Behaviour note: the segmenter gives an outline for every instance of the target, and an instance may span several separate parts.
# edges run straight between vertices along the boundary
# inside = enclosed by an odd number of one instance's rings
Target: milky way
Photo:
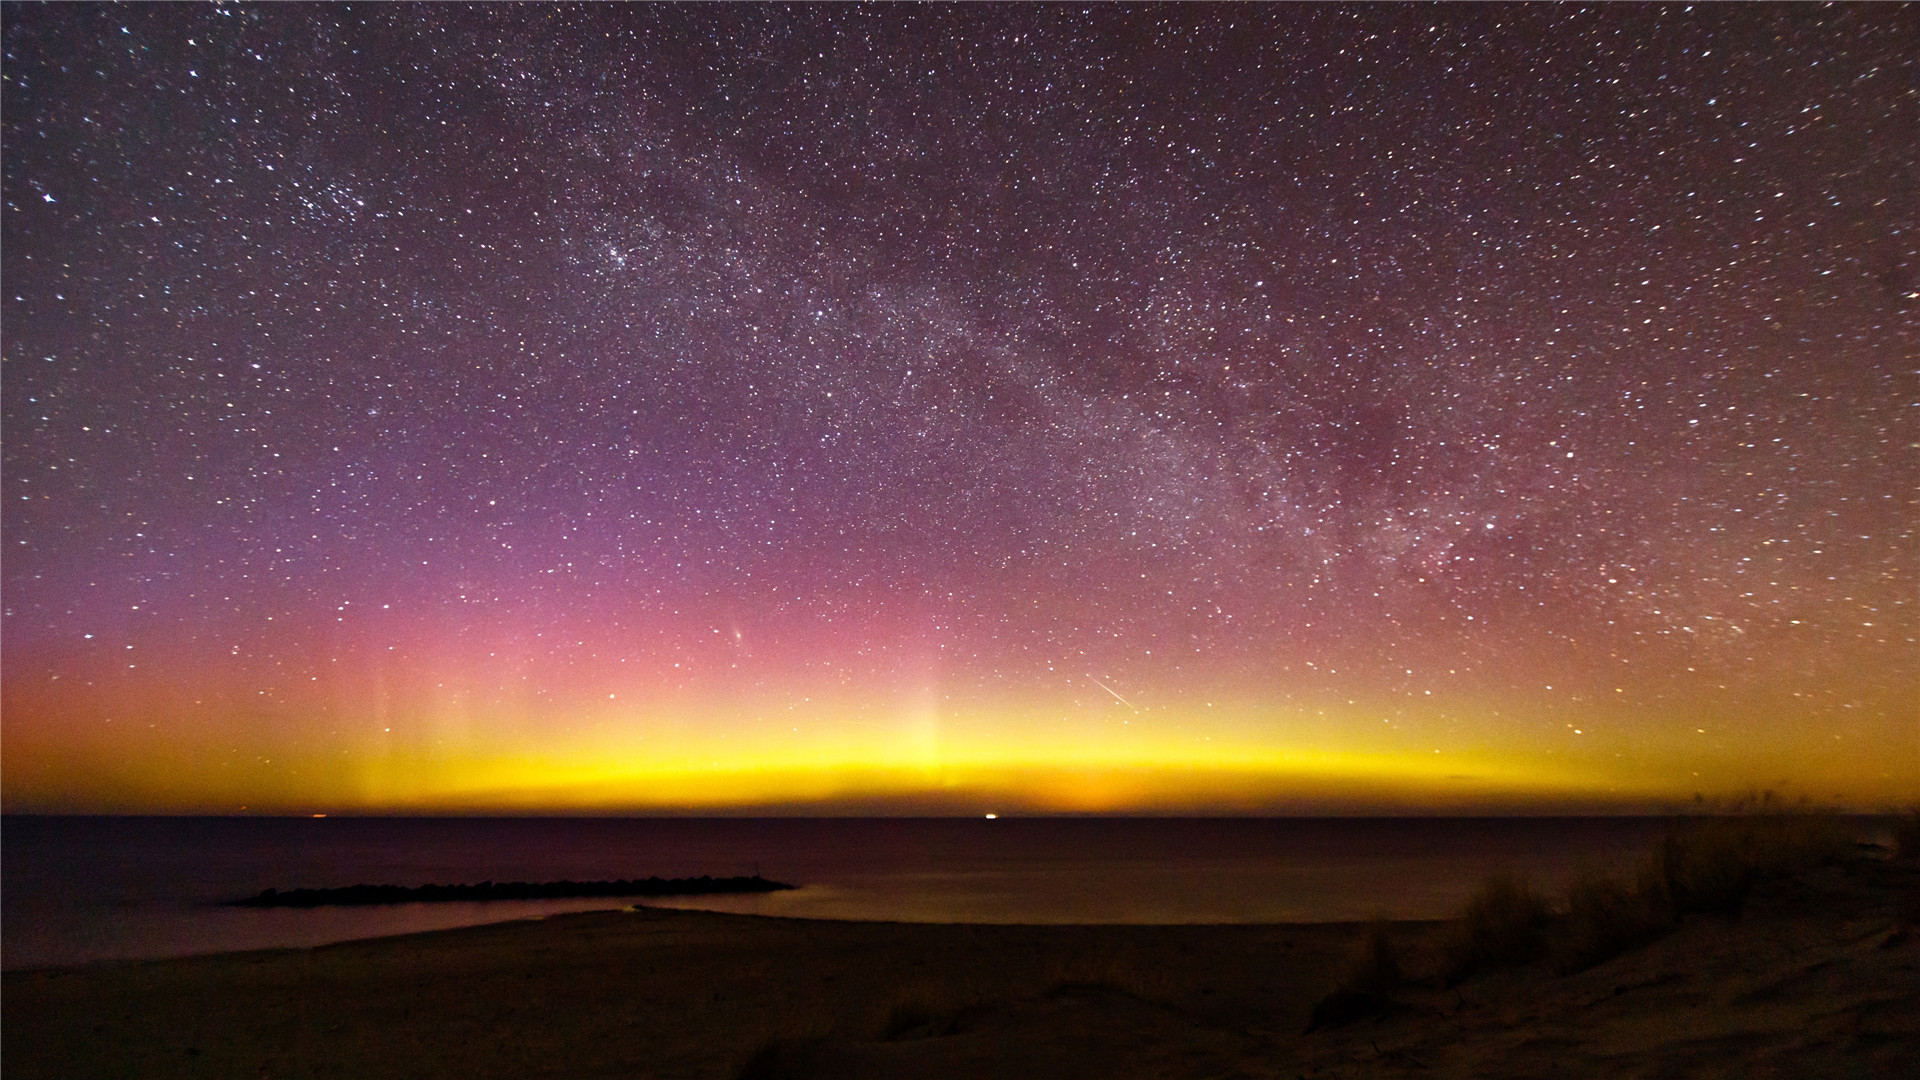
[[[1649,804],[1765,787],[1864,804],[1920,796],[1920,544],[1920,14],[1912,7],[457,7],[7,7],[4,100],[4,665],[7,808],[1019,807],[1110,810]]]

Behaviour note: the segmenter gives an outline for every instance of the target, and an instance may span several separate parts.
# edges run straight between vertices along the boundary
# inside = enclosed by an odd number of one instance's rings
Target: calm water
[[[0,961],[8,969],[293,946],[621,906],[627,901],[590,900],[423,904],[301,910],[251,910],[220,905],[268,888],[710,875],[763,874],[804,887],[776,895],[658,900],[671,906],[815,918],[1008,923],[1182,923],[1349,920],[1380,914],[1398,918],[1442,917],[1494,869],[1514,869],[1553,886],[1582,866],[1629,861],[1654,843],[1662,822],[1650,819],[477,819],[9,818],[0,825]]]

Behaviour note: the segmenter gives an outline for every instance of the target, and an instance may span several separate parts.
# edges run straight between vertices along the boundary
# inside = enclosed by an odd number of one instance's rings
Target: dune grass
[[[1344,973],[1335,989],[1324,996],[1312,1008],[1307,1033],[1341,1027],[1391,1006],[1391,995],[1404,981],[1405,975],[1391,937],[1391,924],[1383,917],[1377,917],[1366,924],[1344,968]]]
[[[1548,899],[1521,876],[1503,872],[1489,877],[1479,888],[1457,918],[1455,931],[1443,948],[1441,979],[1449,985],[1457,984],[1478,971],[1526,963],[1540,956],[1546,949],[1545,932],[1552,913]]]
[[[1757,882],[1767,877],[1844,861],[1853,852],[1856,831],[1836,813],[1777,809],[1770,794],[1736,809],[1736,813],[1676,821],[1669,825],[1657,851],[1628,879],[1590,871],[1572,880],[1550,928],[1555,967],[1566,973],[1591,967],[1661,936],[1685,915],[1697,913],[1725,915],[1737,912]],[[1509,938],[1541,925],[1531,911],[1506,912]],[[1466,919],[1502,918],[1502,908],[1470,907]],[[1475,956],[1486,967],[1502,963],[1498,953],[1482,951]]]
[[[1673,925],[1675,914],[1668,889],[1661,875],[1650,865],[1641,868],[1636,880],[1630,883],[1607,873],[1591,870],[1577,876],[1568,886],[1565,906],[1553,950],[1554,966],[1564,974],[1586,969],[1661,936]]]
[[[1656,851],[1625,875],[1589,870],[1574,877],[1557,904],[1514,873],[1488,877],[1463,907],[1425,967],[1442,985],[1453,986],[1480,973],[1547,959],[1558,973],[1569,974],[1590,968],[1661,937],[1688,914],[1736,914],[1756,883],[1770,876],[1845,861],[1854,851],[1856,829],[1836,813],[1778,808],[1770,795],[1736,806],[1731,813],[1671,822]],[[1387,1007],[1393,989],[1407,979],[1383,923],[1364,929],[1347,970],[1335,987],[1316,1005],[1310,1030],[1338,1026]],[[1902,858],[1920,858],[1920,809],[1903,815],[1894,828]]]
[[[1805,867],[1841,861],[1850,853],[1854,840],[1851,829],[1835,814],[1801,811],[1776,811],[1765,801],[1757,811],[1727,816],[1695,819],[1670,826],[1659,854],[1659,869],[1675,912],[1727,913],[1737,910],[1757,878]]]
[[[1911,807],[1896,816],[1893,827],[1893,838],[1895,846],[1895,857],[1904,860],[1920,860],[1920,807]]]
[[[1383,917],[1376,917],[1367,924],[1352,958],[1345,984],[1348,988],[1381,996],[1390,993],[1400,985],[1405,976],[1391,939],[1391,924]]]

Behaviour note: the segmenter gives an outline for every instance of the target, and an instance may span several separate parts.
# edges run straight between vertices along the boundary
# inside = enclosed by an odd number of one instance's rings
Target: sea
[[[1439,918],[1458,908],[1490,873],[1514,871],[1551,890],[1581,870],[1626,867],[1657,845],[1666,821],[1654,818],[951,818],[905,819],[36,817],[0,818],[0,968],[18,970],[326,943],[626,906],[621,899],[464,902],[258,910],[230,904],[266,889],[671,877],[761,875],[799,887],[771,894],[653,899],[650,905],[797,918],[918,922],[1204,924]]]

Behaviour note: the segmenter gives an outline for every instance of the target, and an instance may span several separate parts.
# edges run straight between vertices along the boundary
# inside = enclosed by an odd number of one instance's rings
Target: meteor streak
[[[1087,677],[1113,696],[1121,703],[1137,713],[1139,709],[1112,688],[1100,680],[1091,676]]]

